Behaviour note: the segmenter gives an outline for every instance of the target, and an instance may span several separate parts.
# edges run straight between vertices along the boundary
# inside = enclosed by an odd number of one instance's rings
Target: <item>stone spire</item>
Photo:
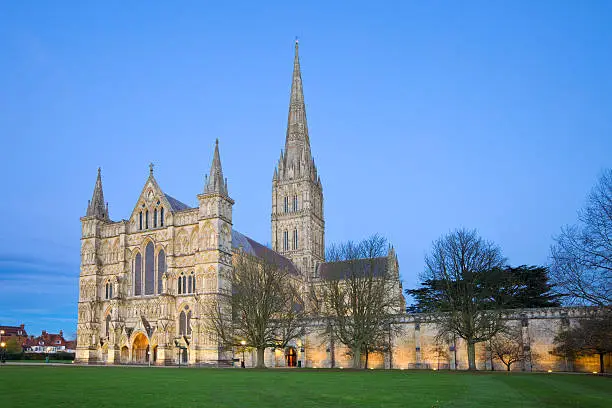
[[[299,44],[296,38],[295,45],[295,50],[294,63],[287,128],[285,150],[285,164],[288,168],[291,164],[298,163],[301,159],[308,160],[310,157],[310,147],[308,130],[300,66],[299,55]]]
[[[218,144],[218,139],[216,139],[215,149],[213,159],[210,170],[210,174],[205,180],[205,184],[204,193],[207,194],[215,193],[224,195],[228,197],[227,184],[227,180],[223,176]]]
[[[101,168],[98,168],[97,178],[92,198],[88,203],[88,207],[87,209],[86,216],[92,216],[104,220],[109,220],[108,211],[108,204],[104,202],[104,198],[102,186],[101,175]]]

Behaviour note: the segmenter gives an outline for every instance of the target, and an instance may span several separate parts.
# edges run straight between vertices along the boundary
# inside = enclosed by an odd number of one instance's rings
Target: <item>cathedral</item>
[[[322,183],[311,151],[297,44],[296,40],[285,146],[274,170],[272,184],[271,249],[235,229],[232,220],[233,201],[222,169],[219,142],[215,143],[212,162],[201,191],[197,194],[198,206],[194,208],[165,193],[156,180],[152,166],[130,216],[120,221],[111,220],[103,192],[101,174],[99,168],[92,198],[82,219],[76,362],[83,364],[128,364],[217,366],[234,364],[241,356],[248,367],[255,364],[255,353],[243,354],[221,348],[215,335],[208,332],[201,301],[228,290],[228,279],[239,251],[274,262],[290,271],[307,288],[325,278],[334,265],[325,262],[325,221]],[[398,302],[397,329],[390,340],[390,350],[370,355],[369,368],[467,369],[466,344],[459,338],[442,345],[437,342],[436,326],[426,315],[405,314],[397,256],[391,247],[386,257],[376,259],[397,281]],[[555,335],[562,328],[587,315],[588,311],[582,308],[548,308],[510,311],[507,316],[508,324],[520,328],[522,345],[530,357],[514,368],[521,370],[568,370],[567,362],[551,354]],[[346,348],[326,336],[324,324],[313,321],[303,337],[291,341],[285,349],[266,349],[264,359],[267,367],[352,367]],[[501,369],[483,343],[477,347],[477,369]],[[590,371],[598,364],[584,357],[575,369]]]
[[[193,208],[164,192],[157,182],[151,164],[148,177],[128,220],[114,221],[110,219],[107,204],[104,199],[100,168],[85,216],[81,218],[82,232],[80,287],[78,310],[78,335],[77,362],[114,364],[125,363],[166,365],[177,364],[214,364],[228,358],[220,352],[214,335],[207,333],[202,322],[204,318],[198,301],[207,295],[216,294],[229,284],[224,278],[231,269],[235,251],[240,250],[261,258],[274,259],[280,266],[288,268],[306,284],[318,280],[318,272],[325,269],[325,230],[323,188],[310,147],[297,41],[296,42],[285,146],[275,168],[272,182],[271,249],[234,229],[231,216],[234,200],[230,197],[227,180],[223,175],[218,139],[215,144],[211,167],[205,178],[204,189],[197,196],[199,206]],[[293,365],[304,358],[306,338],[299,340],[286,350],[288,365]],[[388,264],[394,268],[400,288],[396,254],[390,249]]]

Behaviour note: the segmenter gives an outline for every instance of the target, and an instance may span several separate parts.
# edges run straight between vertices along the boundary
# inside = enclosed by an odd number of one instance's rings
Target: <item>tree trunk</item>
[[[468,363],[469,365],[468,370],[473,371],[477,370],[476,369],[475,356],[475,343],[474,343],[470,341],[467,342],[468,354]]]
[[[261,347],[263,348],[257,348],[257,360],[255,369],[256,368],[266,368],[265,364],[264,359],[265,348]]]
[[[507,371],[510,372],[510,368],[511,366],[509,363],[507,366]]]
[[[367,348],[366,347],[365,354],[365,369],[369,368],[368,367],[368,364],[369,352]]]
[[[356,347],[357,348],[353,349],[353,361],[352,368],[357,369],[361,368],[360,360],[361,358],[360,348]]]
[[[604,353],[599,353],[600,369],[600,373],[604,373],[605,372],[604,359]]]

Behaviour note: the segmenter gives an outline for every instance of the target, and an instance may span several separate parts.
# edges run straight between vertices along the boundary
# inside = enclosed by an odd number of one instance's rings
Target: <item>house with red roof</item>
[[[28,352],[41,353],[71,352],[73,352],[75,348],[75,341],[66,341],[63,335],[62,329],[58,334],[48,333],[44,329],[39,337],[30,336],[27,340],[25,345]]]

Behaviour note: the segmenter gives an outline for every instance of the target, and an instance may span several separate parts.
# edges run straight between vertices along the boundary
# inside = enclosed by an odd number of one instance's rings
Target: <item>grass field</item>
[[[383,407],[612,407],[612,379],[588,375],[564,374],[477,373],[413,371],[283,370],[200,369],[103,367],[7,366],[0,368],[0,407],[126,407],[130,406],[151,407],[350,407],[358,406]]]

